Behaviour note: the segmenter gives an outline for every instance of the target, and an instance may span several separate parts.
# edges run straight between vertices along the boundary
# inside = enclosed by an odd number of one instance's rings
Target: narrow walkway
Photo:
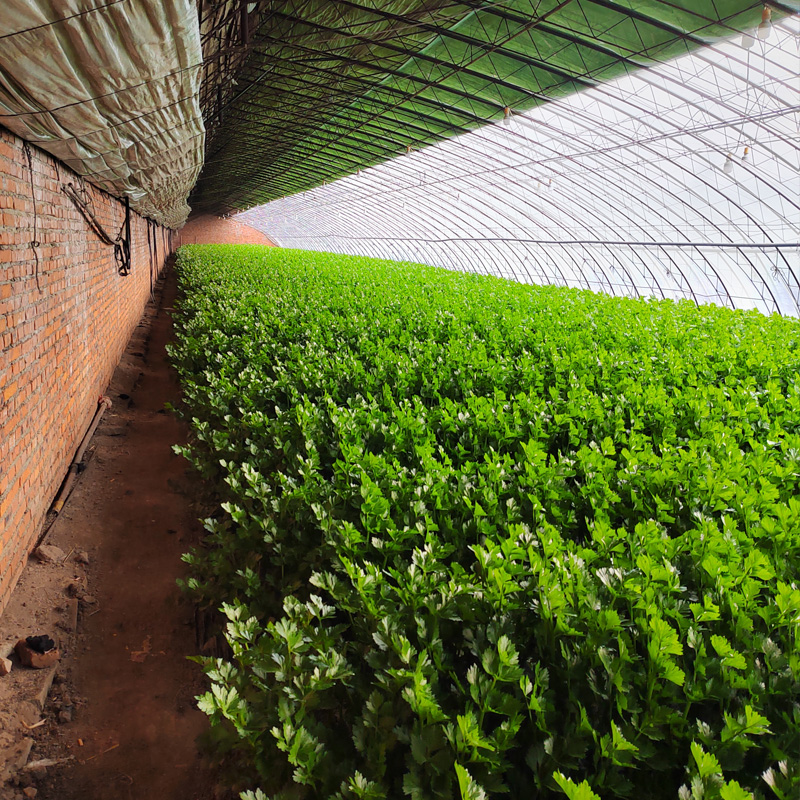
[[[185,461],[172,453],[171,444],[185,440],[185,427],[164,409],[165,402],[175,402],[180,389],[166,359],[165,348],[173,329],[166,309],[172,306],[176,293],[175,278],[169,270],[161,302],[148,331],[141,327],[111,386],[112,410],[106,414],[94,440],[96,452],[48,540],[64,548],[84,549],[89,553],[88,602],[83,604],[77,645],[64,662],[75,705],[74,720],[57,729],[75,760],[39,788],[39,800],[208,800],[214,796],[213,782],[203,765],[195,739],[207,728],[206,716],[195,709],[194,696],[203,690],[201,669],[186,658],[196,652],[193,608],[182,597],[175,580],[185,569],[179,557],[201,536],[197,509],[192,508]],[[126,381],[134,387],[123,392]]]

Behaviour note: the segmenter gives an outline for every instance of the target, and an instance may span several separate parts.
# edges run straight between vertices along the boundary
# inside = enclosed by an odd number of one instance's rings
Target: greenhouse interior
[[[0,10],[0,792],[2,800],[794,800],[800,799],[800,3],[711,0],[5,0]]]

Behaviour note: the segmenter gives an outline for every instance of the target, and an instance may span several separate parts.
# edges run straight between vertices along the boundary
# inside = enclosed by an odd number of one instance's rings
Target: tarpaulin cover
[[[202,59],[196,7],[191,0],[2,0],[0,39],[0,124],[52,154],[88,180],[117,196],[128,196],[134,210],[172,228],[181,227],[189,211],[186,199],[203,163],[204,131],[198,99]]]

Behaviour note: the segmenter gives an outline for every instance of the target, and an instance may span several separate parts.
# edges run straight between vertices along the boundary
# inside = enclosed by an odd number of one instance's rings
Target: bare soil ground
[[[171,321],[167,312],[175,297],[175,281],[171,271],[136,332],[107,392],[114,404],[104,416],[91,445],[89,462],[66,506],[45,540],[67,554],[63,563],[42,564],[32,558],[0,623],[0,644],[44,632],[57,640],[63,655],[54,671],[25,669],[16,662],[10,675],[0,678],[0,799],[5,800],[210,800],[221,796],[196,740],[208,728],[206,717],[195,708],[194,696],[205,690],[200,667],[186,659],[197,651],[193,608],[181,595],[175,581],[185,570],[179,556],[202,536],[192,482],[183,459],[172,452],[171,444],[186,441],[186,428],[163,404],[177,401],[179,390],[174,373],[168,367],[164,347],[171,335]]]

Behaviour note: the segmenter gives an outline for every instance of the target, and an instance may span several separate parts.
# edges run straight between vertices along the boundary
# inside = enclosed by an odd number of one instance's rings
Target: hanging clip
[[[770,7],[764,5],[762,12],[762,18],[757,30],[758,37],[762,40],[766,40],[770,37],[772,29],[772,12]]]

